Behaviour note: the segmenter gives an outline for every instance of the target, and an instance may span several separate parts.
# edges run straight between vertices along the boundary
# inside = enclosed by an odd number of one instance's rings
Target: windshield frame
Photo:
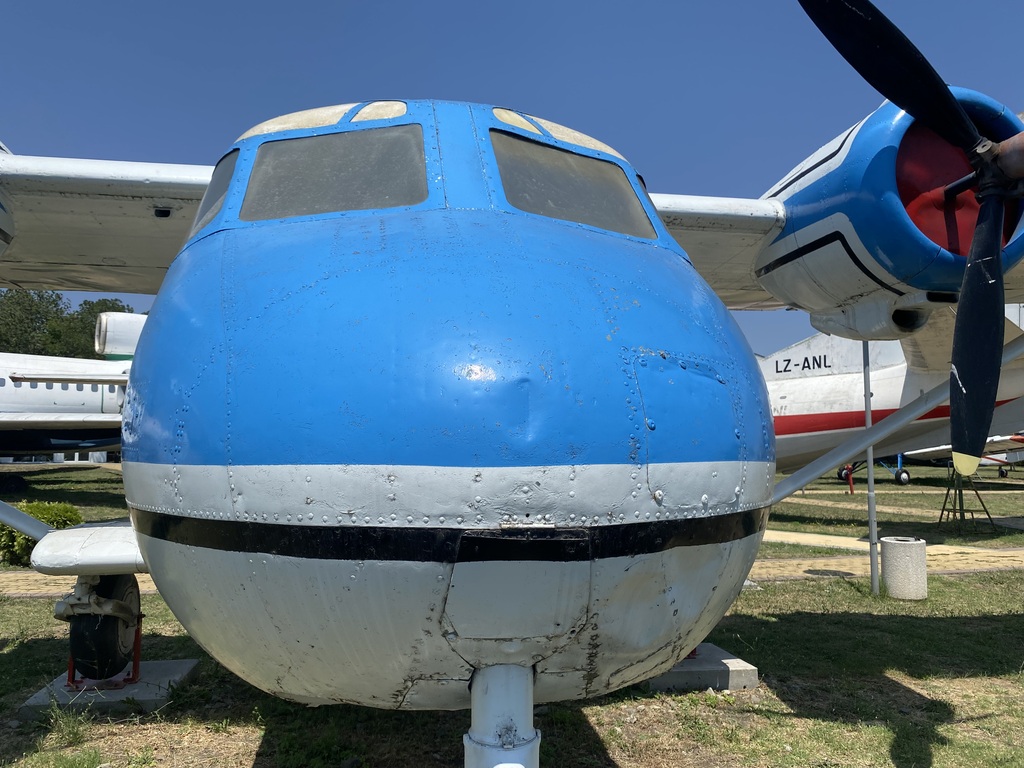
[[[487,142],[487,153],[496,170],[493,176],[494,191],[510,212],[544,218],[571,226],[579,226],[615,236],[625,237],[643,242],[659,241],[664,235],[664,229],[653,205],[636,171],[620,157],[558,139],[548,133],[542,126],[537,126],[542,132],[527,132],[505,122],[496,121],[481,132],[481,138]],[[502,165],[493,138],[495,134],[507,136],[527,144],[537,145],[543,151],[562,152],[589,162],[607,164],[599,167],[607,170],[616,169],[625,183],[619,191],[631,190],[628,200],[635,199],[636,205],[633,214],[642,215],[641,228],[628,231],[607,226],[607,220],[596,219],[584,220],[574,217],[563,217],[521,206],[511,199],[506,188],[506,179],[502,174]],[[613,177],[618,180],[619,176],[613,172]]]
[[[427,210],[444,207],[444,194],[435,115],[429,102],[408,101],[408,110],[399,117],[370,120],[351,121],[351,117],[361,111],[362,104],[350,109],[339,124],[295,129],[263,134],[247,135],[237,140],[224,156],[238,152],[231,182],[215,216],[207,216],[201,227],[193,227],[185,243],[200,239],[221,230],[259,227],[276,224],[343,217],[370,217],[393,212],[415,210]],[[249,221],[240,218],[241,207],[249,185],[250,177],[259,149],[264,143],[296,138],[370,130],[416,124],[421,127],[426,165],[427,198],[416,205],[387,208],[377,208],[312,214],[280,219]]]

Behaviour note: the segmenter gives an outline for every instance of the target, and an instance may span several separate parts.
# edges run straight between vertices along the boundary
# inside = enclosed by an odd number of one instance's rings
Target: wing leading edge
[[[787,306],[759,286],[754,275],[754,263],[759,253],[781,232],[787,218],[783,203],[775,199],[745,199],[663,194],[652,194],[651,198],[667,228],[688,254],[693,265],[730,309],[775,309]]]

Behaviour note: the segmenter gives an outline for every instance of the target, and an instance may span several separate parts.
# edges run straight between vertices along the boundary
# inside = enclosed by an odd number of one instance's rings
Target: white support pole
[[[533,727],[533,699],[534,673],[532,668],[506,664],[476,669],[471,684],[471,724],[469,732],[464,735],[465,768],[539,768],[539,749],[541,733]]]
[[[868,512],[870,577],[871,581],[871,591],[873,595],[879,595],[878,541],[876,511],[873,444],[869,444],[866,449],[868,488],[867,494]],[[865,430],[872,428],[872,395],[870,383],[870,355],[869,342],[865,340],[862,344],[865,411]]]

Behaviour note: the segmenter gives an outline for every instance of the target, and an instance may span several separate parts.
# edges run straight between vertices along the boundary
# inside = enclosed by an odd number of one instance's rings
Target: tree
[[[97,316],[103,312],[133,312],[133,308],[116,299],[105,298],[94,301],[90,300],[83,300],[78,308],[51,320],[47,329],[48,341],[47,354],[66,357],[87,358],[101,358],[95,352],[94,339]]]
[[[100,356],[95,353],[94,342],[95,326],[98,315],[103,312],[134,312],[131,307],[116,299],[84,300],[74,311],[60,293],[53,291],[39,291],[16,289],[0,290],[0,352],[57,356],[95,359]]]
[[[52,324],[60,319],[68,312],[69,305],[59,292],[52,291],[18,290],[0,290],[0,352],[6,352],[28,354],[51,354],[49,330]]]

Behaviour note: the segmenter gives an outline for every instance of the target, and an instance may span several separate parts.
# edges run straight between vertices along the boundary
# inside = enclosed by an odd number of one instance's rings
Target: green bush
[[[54,528],[65,528],[82,523],[83,520],[76,507],[68,503],[62,502],[23,501],[12,505]],[[18,566],[26,566],[30,564],[30,556],[35,544],[34,540],[7,526],[0,524],[0,563]]]

